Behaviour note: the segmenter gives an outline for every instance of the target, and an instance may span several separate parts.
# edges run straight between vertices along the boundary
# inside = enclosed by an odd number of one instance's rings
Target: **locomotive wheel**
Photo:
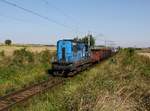
[[[63,71],[62,73],[63,77],[67,78],[68,77],[68,73]]]
[[[54,77],[59,73],[57,71],[53,71],[52,74],[53,78]]]

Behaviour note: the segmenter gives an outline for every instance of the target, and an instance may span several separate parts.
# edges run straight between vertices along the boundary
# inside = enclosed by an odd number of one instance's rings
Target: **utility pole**
[[[90,47],[91,46],[90,41],[90,34],[88,34],[88,46]]]
[[[89,48],[91,45],[90,40],[91,42],[90,37],[91,33],[92,32],[88,31],[88,36],[87,34],[88,40],[88,44]]]
[[[105,39],[105,46],[106,48],[106,43],[107,41]]]

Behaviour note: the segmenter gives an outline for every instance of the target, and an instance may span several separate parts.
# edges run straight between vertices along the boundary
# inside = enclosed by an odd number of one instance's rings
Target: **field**
[[[150,60],[148,56],[139,55],[132,50],[126,49],[119,52],[119,53],[112,57],[107,60],[103,61],[99,64],[92,68],[86,71],[82,72],[69,80],[66,80],[63,85],[58,86],[53,89],[48,91],[44,94],[38,95],[30,99],[26,102],[20,105],[15,106],[10,110],[15,111],[149,111],[150,109]],[[0,75],[1,79],[0,84],[1,91],[0,92],[0,96],[11,92],[34,83],[47,79],[48,75],[46,71],[48,69],[50,69],[51,65],[49,61],[50,56],[51,57],[55,55],[47,50],[36,53],[36,54],[27,50],[23,49],[18,51],[10,57],[4,57],[3,61],[1,61],[0,70]],[[22,59],[18,61],[18,58]]]
[[[150,57],[150,48],[146,48],[146,49],[137,50],[136,52],[140,55],[147,56],[145,57]]]
[[[3,51],[4,51],[6,56],[12,56],[14,51],[17,50],[24,48],[25,48],[29,51],[36,53],[37,52],[38,53],[45,50],[56,51],[56,47],[54,46],[40,46],[36,45],[38,46],[30,45],[23,45],[25,46],[19,45],[11,45],[13,46],[0,45],[0,52]]]
[[[150,53],[145,53],[147,52],[143,53],[145,52],[141,53],[138,54],[142,55],[146,56],[150,58]]]

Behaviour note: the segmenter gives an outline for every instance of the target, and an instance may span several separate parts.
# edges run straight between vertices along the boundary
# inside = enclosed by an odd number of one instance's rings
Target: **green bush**
[[[24,49],[14,51],[13,56],[13,64],[22,65],[32,63],[34,63],[34,53],[31,52],[26,50],[26,48],[22,48]]]
[[[121,64],[122,68],[128,65],[134,64],[136,61],[135,60],[135,56],[138,54],[135,53],[135,49],[131,48],[126,48],[119,51],[119,57],[115,59],[118,59],[120,61],[117,63],[121,63],[120,66]]]
[[[126,48],[125,51],[127,57],[131,57],[134,56],[135,52],[135,49],[133,48]]]
[[[55,53],[53,52],[48,51],[50,50],[45,50],[41,52],[40,53],[40,62],[47,64],[50,64],[51,60],[51,58],[55,56]]]
[[[42,51],[40,54],[40,62],[46,63],[50,63],[50,56],[51,58],[50,51],[48,50],[44,50],[46,51]]]

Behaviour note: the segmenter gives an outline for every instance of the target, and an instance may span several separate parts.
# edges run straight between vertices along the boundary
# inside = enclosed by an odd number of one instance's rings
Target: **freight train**
[[[63,76],[67,77],[68,76],[72,76],[78,72],[82,71],[88,68],[94,64],[95,64],[111,56],[112,54],[112,50],[109,48],[90,48],[90,46],[82,42],[72,40],[68,40],[67,39],[63,40],[59,40],[57,43],[57,56],[56,54],[57,59],[53,62],[52,63],[52,72],[54,76]]]

